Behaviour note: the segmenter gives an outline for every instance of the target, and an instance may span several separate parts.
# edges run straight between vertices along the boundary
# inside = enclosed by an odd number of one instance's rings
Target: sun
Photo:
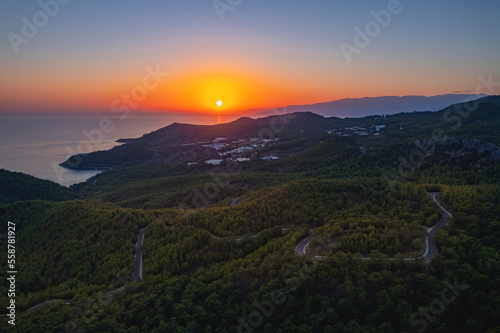
[[[221,100],[218,100],[216,103],[217,106],[220,107],[224,104],[223,103]]]

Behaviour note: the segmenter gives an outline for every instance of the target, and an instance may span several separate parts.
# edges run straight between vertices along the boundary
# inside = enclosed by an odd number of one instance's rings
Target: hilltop
[[[332,116],[341,117],[362,117],[375,114],[386,115],[403,112],[422,111],[438,111],[450,105],[465,102],[472,101],[487,96],[483,94],[476,95],[458,94],[444,94],[446,95],[428,96],[411,95],[409,96],[389,96],[375,97],[349,98],[326,102],[307,105],[292,105],[285,107],[261,112],[259,115],[269,115],[277,113],[289,113],[309,111],[328,117]]]
[[[61,201],[75,199],[76,195],[64,187],[51,181],[39,179],[35,177],[18,172],[13,172],[2,169],[0,169],[0,204],[28,200],[40,200]]]
[[[5,188],[0,206],[0,242],[6,252],[15,223],[16,269],[16,308],[19,317],[15,327],[8,327],[5,332],[83,331],[96,332],[236,332],[240,331],[287,332],[369,332],[418,331],[427,327],[432,331],[457,332],[492,331],[500,327],[499,301],[500,187],[500,96],[453,105],[436,112],[416,112],[343,119],[304,112],[253,119],[244,117],[227,124],[204,126],[175,123],[106,151],[72,157],[66,164],[76,168],[94,167],[111,168],[68,190],[53,183],[14,173],[0,172]],[[427,322],[422,312],[441,299],[444,289],[450,297],[442,314]],[[7,286],[1,286],[0,294],[7,295]]]
[[[109,168],[123,166],[134,166],[152,162],[160,162],[172,165],[191,163],[199,163],[209,160],[227,160],[233,158],[264,157],[269,153],[286,155],[335,137],[350,140],[353,144],[361,146],[385,146],[390,143],[413,140],[433,140],[454,137],[460,139],[476,139],[496,145],[500,145],[496,130],[500,124],[500,108],[499,97],[485,97],[478,101],[456,104],[436,112],[422,112],[400,113],[392,115],[376,115],[360,118],[349,118],[325,117],[309,112],[302,112],[264,117],[256,119],[242,118],[229,123],[217,125],[195,125],[175,123],[136,139],[127,139],[124,144],[109,150],[74,156],[61,164],[61,166],[80,169]],[[246,154],[241,151],[242,147],[248,150]],[[274,150],[270,146],[277,146]]]

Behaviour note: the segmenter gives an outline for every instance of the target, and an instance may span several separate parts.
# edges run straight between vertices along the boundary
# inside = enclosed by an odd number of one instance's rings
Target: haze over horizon
[[[0,246],[5,254],[4,282],[0,287],[4,333],[68,332],[301,332],[305,333],[470,332],[500,332],[500,25],[500,1],[488,0],[105,0],[0,0]]]
[[[0,30],[3,37],[0,42],[1,71],[0,84],[0,111],[107,111],[126,107],[135,111],[176,111],[217,113],[318,103],[347,98],[417,95],[430,96],[453,93],[474,94],[491,92],[480,78],[490,83],[498,82],[500,44],[496,32],[500,30],[500,23],[496,18],[500,4],[493,1],[443,1],[439,3],[427,1],[364,1],[355,3],[323,1],[233,1],[231,6],[227,1],[153,1],[146,3],[90,0],[85,2],[54,0],[24,2],[1,1]]]

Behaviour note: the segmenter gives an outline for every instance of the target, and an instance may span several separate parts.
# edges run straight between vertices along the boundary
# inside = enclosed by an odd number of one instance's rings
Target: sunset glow
[[[258,81],[235,75],[225,75],[207,74],[183,78],[172,78],[156,91],[152,91],[148,99],[148,106],[152,109],[178,110],[188,112],[238,112],[250,108],[257,108],[264,94],[260,94],[260,89]]]
[[[353,5],[349,2],[319,1],[312,4],[308,2],[264,1],[247,2],[226,13],[222,22],[211,2],[156,2],[146,5],[135,1],[121,6],[91,0],[84,2],[71,2],[61,8],[58,14],[32,38],[14,48],[8,38],[1,39],[2,74],[0,78],[0,110],[87,111],[108,110],[116,99],[125,99],[135,93],[136,98],[120,105],[135,111],[172,111],[204,113],[239,113],[247,110],[324,102],[345,98],[375,96],[432,95],[475,91],[478,75],[488,75],[499,66],[500,43],[496,43],[495,10],[484,11],[475,4],[466,2],[451,6],[440,2],[430,13],[426,4],[416,1],[403,5],[401,14],[393,15],[390,23],[363,45],[358,44],[363,39],[356,35],[355,27],[362,29],[374,19],[370,12],[384,10],[388,3],[364,1]],[[40,9],[36,2],[22,2],[12,8],[5,6],[3,24],[5,33],[22,34],[23,16],[30,18]],[[343,42],[358,48],[348,63],[340,46]],[[157,82],[145,68],[158,68],[169,75]],[[465,14],[475,17],[479,13],[484,16],[481,20],[462,20]],[[478,52],[482,54],[481,61],[476,61]]]
[[[500,0],[340,0],[126,0],[0,0],[0,219],[6,282],[2,289],[4,333],[17,332],[369,332],[500,332],[500,18]]]

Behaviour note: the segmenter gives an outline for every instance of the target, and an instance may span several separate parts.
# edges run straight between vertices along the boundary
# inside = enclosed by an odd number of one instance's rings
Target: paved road
[[[134,271],[132,280],[135,282],[141,282],[143,277],[142,274],[142,258],[141,247],[144,240],[144,236],[145,228],[139,231],[137,238]],[[39,309],[44,305],[49,305],[57,301],[61,301],[61,304],[66,305],[70,305],[72,301],[70,300],[53,299],[53,300],[46,301],[38,304],[22,312],[27,313],[33,310]],[[124,287],[116,289],[120,290]]]
[[[314,230],[309,230],[309,236],[304,239],[298,243],[295,250],[301,256],[302,256],[306,253],[306,249],[312,239],[312,231]]]
[[[132,280],[135,282],[139,282],[143,280],[142,271],[142,258],[141,247],[143,243],[144,239],[144,236],[145,228],[140,230],[138,235],[137,238],[136,249],[135,260],[135,264],[133,278]]]
[[[309,235],[304,239],[298,243],[295,250],[301,256],[302,256],[307,253],[307,247],[308,247],[313,236],[312,235],[313,230],[311,228],[309,231]],[[314,260],[315,259],[320,261],[325,259],[324,257],[320,256],[314,256]]]
[[[435,241],[435,236],[438,231],[447,224],[448,218],[452,216],[436,199],[436,195],[440,192],[432,192],[428,194],[430,194],[433,200],[440,208],[442,212],[442,217],[440,221],[434,226],[427,231],[428,235],[426,238],[426,248],[425,252],[423,256],[426,262],[428,262],[432,260],[437,252],[437,247]]]
[[[53,299],[48,301],[43,302],[31,307],[28,309],[22,312],[24,314],[30,312],[30,311],[38,309],[45,305],[49,305],[57,301],[58,301],[63,305],[69,305],[73,302],[71,300],[57,299]]]
[[[223,237],[219,237],[214,235],[207,230],[205,230],[206,232],[210,234],[212,238],[221,239],[227,239],[229,240],[234,238],[235,239],[237,243],[239,243],[244,239],[247,237],[250,238],[255,238],[259,236],[259,234],[256,234],[248,236],[239,236],[235,237],[233,236]],[[282,228],[282,233],[286,233],[289,229],[290,228]]]
[[[431,195],[433,201],[437,203],[440,208],[442,212],[442,217],[440,221],[435,225],[427,230],[428,235],[425,241],[425,251],[423,255],[425,262],[430,262],[434,257],[437,252],[437,247],[435,241],[435,236],[438,231],[447,224],[448,218],[452,216],[436,199],[436,195],[441,193],[439,192],[430,192],[429,195]],[[296,249],[296,253],[301,256],[305,255],[307,252],[307,248],[311,241],[313,236],[312,235],[313,230],[309,230],[309,236],[305,238],[297,244]],[[315,256],[314,259],[319,260],[325,259],[321,256]],[[413,260],[413,258],[404,258],[403,261],[408,262]],[[367,257],[363,257],[359,259],[366,260],[370,260],[372,259]],[[390,258],[387,260],[394,260],[396,259]]]

